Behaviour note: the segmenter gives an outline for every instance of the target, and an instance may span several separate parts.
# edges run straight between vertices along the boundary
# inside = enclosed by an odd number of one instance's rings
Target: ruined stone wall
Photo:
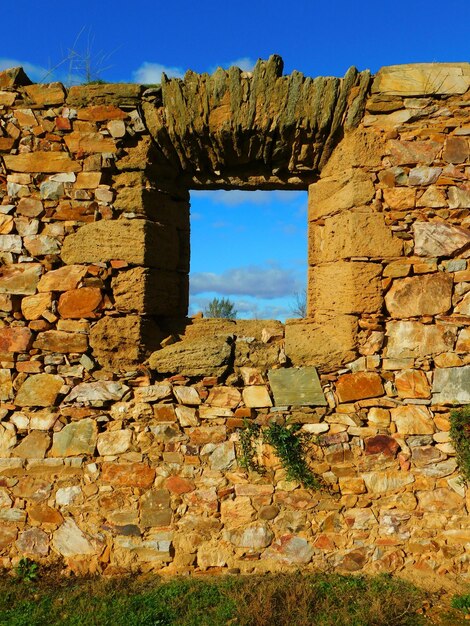
[[[352,69],[344,79],[307,79],[297,73],[285,78],[275,57],[249,75],[233,69],[210,77],[193,75],[149,89],[135,85],[98,85],[65,89],[61,84],[32,85],[20,70],[0,72],[0,559],[9,568],[23,555],[44,562],[62,561],[75,572],[149,570],[172,573],[202,570],[254,572],[294,567],[365,571],[418,570],[467,576],[470,541],[467,488],[461,482],[448,432],[450,407],[470,403],[468,225],[470,217],[469,142],[470,71],[467,65],[400,66],[382,69],[374,79]],[[196,187],[305,188],[309,185],[309,319],[286,322],[186,319],[189,263],[189,189]],[[323,479],[326,489],[315,492],[289,480],[271,446],[258,441],[258,460],[266,470],[263,474],[243,469],[238,435],[246,420],[260,424],[297,422],[312,439],[308,463]]]

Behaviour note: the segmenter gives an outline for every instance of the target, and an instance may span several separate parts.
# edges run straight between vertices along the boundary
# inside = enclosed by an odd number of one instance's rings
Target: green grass
[[[451,604],[453,608],[458,610],[465,614],[470,614],[470,593],[468,594],[456,595],[452,600]]]
[[[411,585],[398,579],[383,575],[370,578],[334,575],[279,574],[253,577],[238,576],[234,577],[180,578],[164,581],[154,576],[138,576],[115,579],[80,579],[43,576],[38,582],[28,582],[5,575],[0,578],[0,625],[5,626],[199,626],[288,626],[417,626],[428,623],[417,611],[423,605],[424,593]]]

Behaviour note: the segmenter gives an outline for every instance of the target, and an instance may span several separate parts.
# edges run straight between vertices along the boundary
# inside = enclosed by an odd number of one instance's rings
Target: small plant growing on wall
[[[16,577],[20,580],[29,583],[34,582],[38,579],[39,573],[39,565],[33,561],[26,557],[20,558],[20,560],[15,570]]]
[[[256,444],[259,439],[272,446],[286,472],[286,479],[301,483],[306,488],[317,490],[324,487],[322,479],[309,468],[307,461],[307,451],[310,440],[309,435],[301,430],[302,425],[296,423],[287,425],[272,423],[263,429],[257,424],[245,420],[244,428],[239,430],[239,437],[241,449],[240,465],[245,469],[265,474],[265,469],[259,465],[256,456]]]
[[[265,473],[265,469],[257,462],[256,442],[261,439],[262,435],[261,427],[257,424],[244,419],[244,428],[239,430],[239,439],[242,453],[239,463],[242,468],[250,471],[254,471],[260,474]]]
[[[454,447],[456,451],[457,460],[463,481],[470,485],[470,406],[451,411],[451,419],[450,436]]]
[[[322,485],[321,479],[310,470],[306,460],[307,448],[309,441],[309,435],[305,432],[301,430],[301,424],[282,425],[275,423],[271,423],[263,433],[265,441],[273,447],[285,470],[287,479],[300,482],[304,487],[312,489],[320,489]]]

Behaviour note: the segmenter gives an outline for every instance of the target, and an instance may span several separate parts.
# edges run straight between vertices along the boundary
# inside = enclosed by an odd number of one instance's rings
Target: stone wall
[[[468,490],[460,480],[448,432],[450,407],[470,403],[470,269],[467,264],[470,236],[469,66],[433,64],[383,68],[376,77],[351,69],[343,79],[307,79],[297,72],[284,78],[279,57],[258,64],[253,74],[219,70],[211,77],[192,74],[151,88],[135,85],[94,85],[65,89],[61,84],[33,85],[20,69],[0,72],[0,559],[9,568],[23,555],[44,562],[63,562],[75,572],[153,570],[171,573],[205,570],[254,572],[290,568],[334,568],[340,571],[411,571],[459,574],[467,578],[470,543]],[[189,255],[189,188],[304,188],[309,187],[309,319],[286,322],[187,319]],[[297,422],[312,439],[308,462],[326,483],[324,491],[311,491],[288,479],[271,447],[258,441],[258,460],[267,470],[262,474],[242,469],[239,431],[247,419],[259,424]]]

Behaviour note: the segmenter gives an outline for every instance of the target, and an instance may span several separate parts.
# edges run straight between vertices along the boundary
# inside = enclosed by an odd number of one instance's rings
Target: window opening
[[[306,316],[301,314],[306,295],[307,257],[307,191],[277,191],[205,190],[191,192],[191,259],[189,315],[206,310],[214,298],[227,300],[232,303],[239,319],[277,319],[283,321],[288,318]]]

